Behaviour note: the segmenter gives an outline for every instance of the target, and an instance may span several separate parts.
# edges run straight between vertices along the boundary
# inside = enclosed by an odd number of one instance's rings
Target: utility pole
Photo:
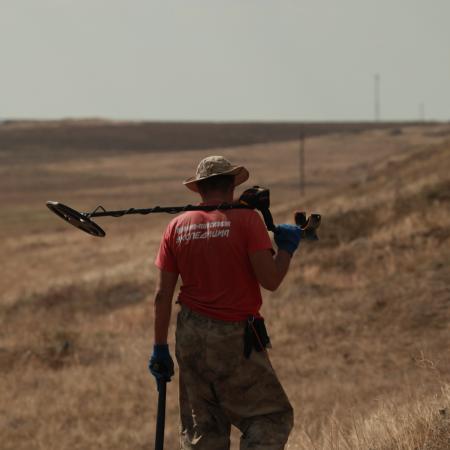
[[[425,114],[425,106],[424,102],[421,102],[419,105],[419,117],[421,122],[425,122],[426,119]]]
[[[300,132],[299,149],[299,185],[300,195],[304,196],[305,194],[305,135],[303,131]]]
[[[380,122],[380,76],[378,73],[374,75],[374,118],[376,122]]]

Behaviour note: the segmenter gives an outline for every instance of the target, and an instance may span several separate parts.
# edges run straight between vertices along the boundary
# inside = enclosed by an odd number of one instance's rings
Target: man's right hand
[[[270,250],[262,250],[251,253],[249,255],[253,270],[258,281],[262,287],[271,291],[275,291],[279,286],[287,273],[292,255],[298,247],[301,237],[301,228],[295,225],[283,224],[276,227],[274,234],[274,238],[279,250],[284,250],[278,253],[274,257]]]
[[[283,250],[287,252],[292,256],[297,249],[299,245],[301,237],[301,229],[296,225],[282,224],[277,226],[274,232],[274,239],[277,246],[279,250]]]
[[[166,382],[170,382],[171,378],[174,374],[174,364],[169,351],[167,344],[154,345],[153,352],[149,361],[148,367],[152,375],[156,378],[157,382],[161,380]]]

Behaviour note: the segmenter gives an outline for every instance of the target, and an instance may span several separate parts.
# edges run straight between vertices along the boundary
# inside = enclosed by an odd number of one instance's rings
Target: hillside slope
[[[399,418],[391,415],[398,408],[403,411],[420,400],[426,394],[433,397],[450,378],[450,142],[440,146],[421,149],[396,161],[390,161],[372,169],[366,181],[353,185],[321,204],[331,212],[324,220],[319,245],[303,245],[303,257],[298,258],[289,279],[289,288],[269,299],[265,314],[276,317],[276,365],[283,368],[285,379],[290,380],[289,389],[297,404],[297,422],[304,433],[300,442],[311,435],[317,448],[346,448],[397,449],[448,448],[450,428],[447,420],[445,439],[423,431],[422,422],[396,442],[386,420],[385,433],[391,432],[392,441],[380,435],[378,443],[375,431],[369,432],[367,424],[359,432],[370,436],[370,442],[363,443],[359,436],[359,447],[348,436],[355,432],[356,418],[379,414],[380,402],[384,399],[391,401],[390,422],[401,431]],[[327,416],[340,421],[341,437],[330,440],[330,427],[324,436],[320,421]],[[431,446],[435,438],[443,441],[436,447]],[[308,439],[300,448],[312,448]],[[448,407],[448,394],[441,407]],[[419,407],[415,419],[421,419]],[[433,412],[439,420],[437,406]],[[294,357],[296,362],[285,363]],[[321,418],[318,422],[310,417]]]

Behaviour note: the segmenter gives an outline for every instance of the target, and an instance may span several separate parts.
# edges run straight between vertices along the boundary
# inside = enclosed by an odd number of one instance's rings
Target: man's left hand
[[[279,249],[288,252],[292,256],[297,249],[299,245],[301,238],[301,229],[296,225],[286,224],[282,224],[277,226],[274,232],[274,239]]]

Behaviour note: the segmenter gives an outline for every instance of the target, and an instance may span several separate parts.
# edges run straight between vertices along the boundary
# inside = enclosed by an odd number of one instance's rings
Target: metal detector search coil
[[[105,237],[106,234],[102,228],[98,226],[95,222],[91,221],[88,214],[79,212],[61,203],[53,201],[47,201],[46,206],[53,212],[67,222],[72,225],[78,228],[87,233],[97,237]]]

